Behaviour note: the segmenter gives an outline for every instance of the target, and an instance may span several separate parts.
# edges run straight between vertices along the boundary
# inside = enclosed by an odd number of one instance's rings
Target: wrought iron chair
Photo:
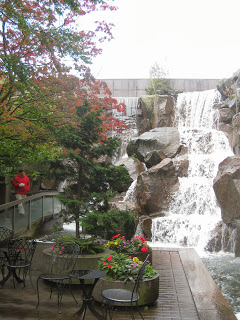
[[[114,305],[114,303],[121,303],[130,306],[130,310],[131,318],[134,319],[133,307],[135,303],[135,305],[139,314],[143,320],[144,320],[142,315],[138,304],[139,296],[139,289],[142,278],[143,280],[144,271],[150,255],[148,255],[144,261],[138,273],[137,278],[135,281],[132,291],[125,289],[109,289],[103,290],[101,294],[103,299],[102,300],[102,307],[103,315],[104,319],[107,319],[107,310],[109,310],[109,315],[111,320],[113,319],[112,317]]]
[[[8,240],[12,238],[12,231],[6,227],[0,226],[0,263],[1,271],[4,278],[4,263],[6,259],[6,255],[4,253],[4,249],[5,251],[8,246]]]
[[[8,240],[8,246],[7,251],[4,252],[6,258],[3,264],[8,269],[8,273],[6,277],[4,277],[2,281],[3,286],[7,280],[12,276],[14,287],[15,289],[15,279],[19,283],[23,283],[25,288],[25,282],[27,274],[29,274],[29,278],[32,286],[35,292],[36,292],[32,282],[31,275],[31,266],[33,257],[36,247],[37,241],[28,237],[21,237],[17,238]]]
[[[67,280],[70,287],[70,291],[76,303],[78,303],[75,298],[72,292],[71,285],[71,280],[68,274],[74,269],[76,262],[78,256],[80,252],[80,247],[75,243],[71,241],[62,241],[64,242],[59,242],[55,244],[52,248],[52,260],[50,273],[46,274],[40,274],[37,280],[37,286],[38,302],[36,308],[38,308],[39,304],[39,280],[47,280],[51,282],[51,286],[50,299],[51,299],[53,288],[54,283],[57,284],[58,298],[58,313],[61,313],[61,307],[63,292],[63,288]]]

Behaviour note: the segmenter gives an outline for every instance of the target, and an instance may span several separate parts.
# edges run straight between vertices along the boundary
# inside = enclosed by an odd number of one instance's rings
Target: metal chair
[[[3,266],[7,267],[8,271],[8,275],[2,279],[2,285],[4,285],[7,280],[12,276],[14,287],[15,289],[15,279],[19,283],[23,283],[25,288],[25,282],[27,274],[29,274],[30,281],[33,288],[35,292],[36,292],[32,282],[31,275],[31,265],[37,242],[29,237],[21,237],[17,238],[8,240],[8,246],[7,251],[4,252],[6,258],[3,264]]]
[[[0,264],[2,276],[4,277],[4,263],[6,259],[6,255],[4,253],[8,245],[8,240],[12,238],[12,231],[6,227],[0,226]]]
[[[50,273],[46,274],[40,274],[37,280],[37,286],[38,302],[36,308],[38,308],[39,304],[39,279],[51,281],[51,286],[50,299],[51,299],[53,288],[54,283],[58,284],[57,285],[58,297],[58,313],[61,313],[61,305],[63,293],[63,288],[67,279],[70,287],[70,291],[76,303],[78,303],[75,298],[72,292],[71,285],[71,280],[68,274],[74,269],[76,262],[78,256],[80,251],[80,247],[75,243],[71,241],[62,241],[64,242],[59,242],[52,247],[52,260]]]
[[[124,289],[109,289],[103,290],[101,294],[103,298],[102,301],[102,307],[103,315],[104,319],[107,319],[107,310],[109,310],[109,315],[111,320],[112,318],[113,310],[115,301],[117,303],[121,303],[130,306],[130,310],[131,318],[134,319],[133,309],[133,305],[134,303],[137,308],[137,310],[142,319],[144,320],[142,315],[138,304],[139,296],[139,289],[141,281],[143,277],[146,265],[148,261],[150,255],[148,255],[144,261],[138,273],[137,278],[135,281],[132,291]]]

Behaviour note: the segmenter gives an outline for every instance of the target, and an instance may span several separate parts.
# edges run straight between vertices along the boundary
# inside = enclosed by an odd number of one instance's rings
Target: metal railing
[[[59,192],[43,192],[28,197],[24,199],[20,200],[13,201],[0,206],[0,225],[7,228],[12,230],[13,236],[17,233],[21,232],[22,233],[31,230],[31,226],[35,223],[40,221],[44,221],[45,217],[53,216],[61,211],[62,205],[56,196]],[[19,215],[19,205],[22,204],[24,209],[24,215]]]

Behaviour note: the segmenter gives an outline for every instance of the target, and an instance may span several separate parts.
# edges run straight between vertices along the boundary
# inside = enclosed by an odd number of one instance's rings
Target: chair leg
[[[38,278],[37,281],[37,292],[38,300],[36,308],[38,308],[39,304],[39,286],[38,285],[40,278]]]
[[[51,285],[50,298],[51,300],[53,288],[54,283],[55,282],[51,281]]]
[[[31,284],[35,294],[36,294],[36,291],[33,284],[31,276],[31,270],[32,269],[28,268],[29,277],[30,281]]]
[[[70,292],[76,303],[77,305],[78,303],[78,302],[75,297],[72,290],[72,281],[70,277],[69,282],[69,286]]]
[[[144,320],[144,319],[140,311],[140,310],[137,300],[136,302],[137,310],[142,319],[143,320]]]
[[[101,303],[101,307],[102,313],[104,320],[107,320],[107,304],[106,299],[103,298]]]
[[[58,313],[61,314],[61,305],[63,293],[63,285],[64,285],[63,281],[59,281],[58,284]]]

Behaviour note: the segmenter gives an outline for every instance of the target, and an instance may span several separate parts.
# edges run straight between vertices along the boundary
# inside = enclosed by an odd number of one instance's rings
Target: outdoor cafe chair
[[[4,253],[4,249],[5,251],[8,245],[8,241],[12,236],[12,231],[6,227],[0,226],[0,265],[2,274],[4,275],[4,262],[6,258],[5,254]]]
[[[32,286],[35,292],[31,277],[31,267],[32,261],[36,247],[37,241],[28,237],[20,237],[13,239],[9,239],[7,249],[8,250],[4,251],[5,256],[5,260],[3,266],[8,269],[8,273],[4,278],[3,274],[2,287],[8,279],[12,276],[14,287],[15,289],[15,280],[20,283],[24,283],[23,284],[25,288],[25,282],[27,274],[29,274],[29,278]]]
[[[150,255],[148,255],[144,261],[141,267],[138,272],[138,274],[133,287],[132,292],[131,290],[114,288],[115,289],[107,289],[103,290],[101,294],[103,299],[102,300],[102,308],[104,319],[108,320],[107,319],[107,312],[109,309],[109,313],[110,319],[113,319],[112,316],[113,315],[114,303],[122,304],[131,308],[130,309],[131,318],[134,319],[133,306],[136,306],[139,314],[143,320],[145,320],[144,319],[140,311],[139,304],[138,306],[139,294],[139,290],[141,282],[143,278],[144,272]]]
[[[39,297],[39,280],[47,280],[51,282],[51,286],[50,299],[51,299],[53,289],[53,285],[56,284],[58,293],[58,313],[61,313],[61,306],[63,293],[63,289],[66,281],[69,283],[70,291],[76,303],[78,303],[75,298],[72,292],[71,284],[71,280],[68,274],[74,269],[76,262],[78,256],[80,252],[80,248],[75,242],[69,241],[63,241],[59,242],[52,246],[52,257],[50,273],[40,274],[37,280],[37,288],[38,300],[36,308],[38,308],[40,300]]]

